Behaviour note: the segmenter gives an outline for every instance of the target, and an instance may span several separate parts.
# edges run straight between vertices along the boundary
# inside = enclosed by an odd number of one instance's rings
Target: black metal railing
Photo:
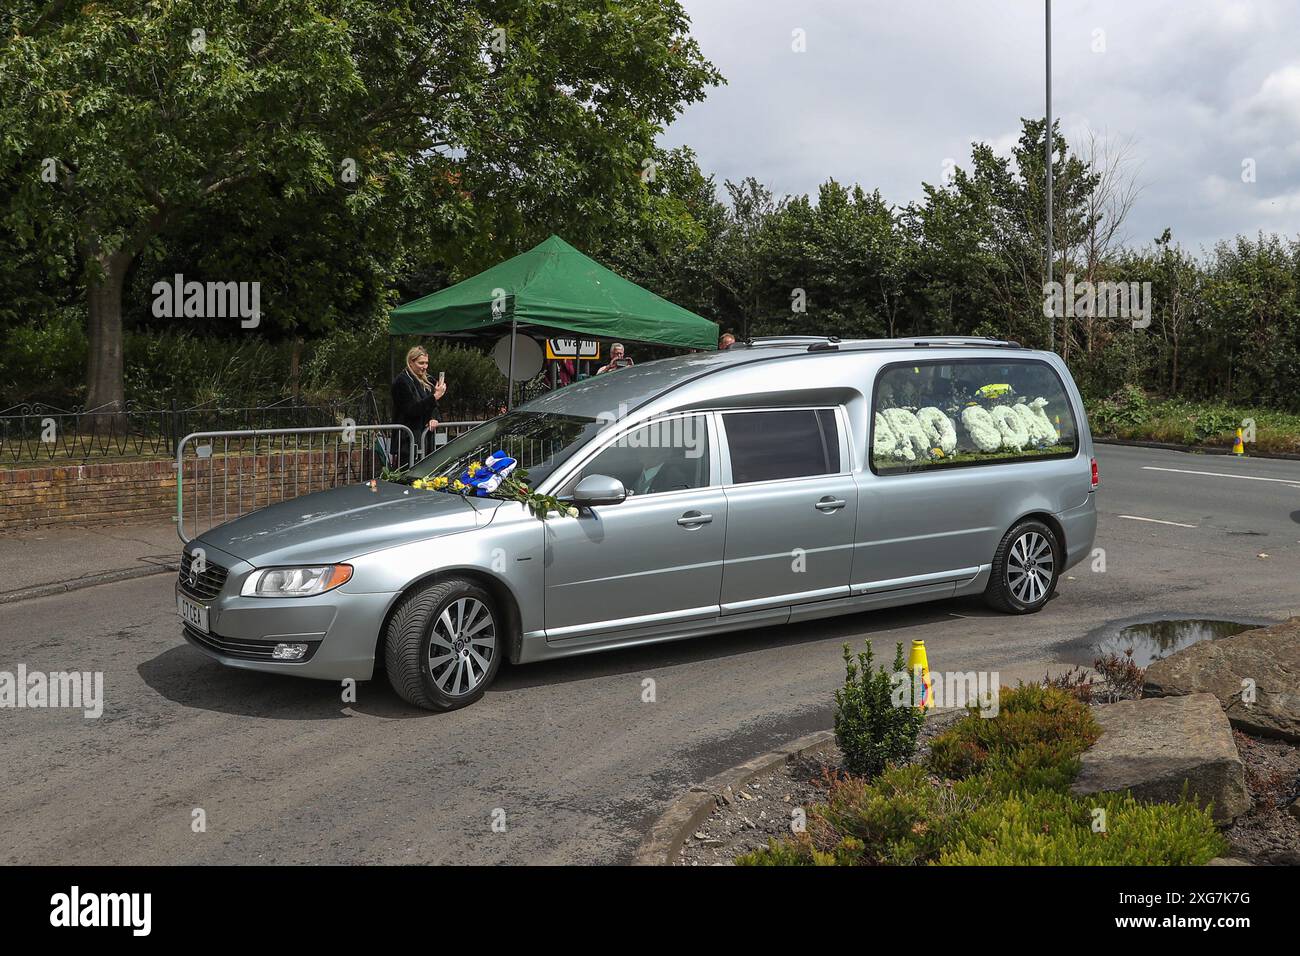
[[[238,408],[207,405],[183,407],[174,402],[170,408],[140,408],[128,403],[120,410],[110,406],[88,409],[65,409],[39,403],[27,403],[0,410],[0,463],[9,464],[86,461],[94,459],[175,457],[178,442],[186,435],[197,431],[337,426],[349,420],[357,424],[377,424],[384,412],[365,391],[337,400],[307,403],[287,399],[273,404]]]

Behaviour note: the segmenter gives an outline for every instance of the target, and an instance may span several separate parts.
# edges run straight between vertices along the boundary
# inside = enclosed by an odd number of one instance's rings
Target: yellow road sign
[[[585,360],[598,360],[601,355],[600,341],[594,340],[586,340],[574,338],[548,338],[546,342],[546,360],[580,359]]]

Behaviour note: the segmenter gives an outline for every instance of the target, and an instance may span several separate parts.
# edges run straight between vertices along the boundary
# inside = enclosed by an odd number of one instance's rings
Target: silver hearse
[[[503,658],[519,663],[969,595],[1011,614],[1035,613],[1048,602],[1063,571],[1086,557],[1095,542],[1097,470],[1080,396],[1063,362],[1053,354],[986,339],[837,340],[831,336],[754,339],[722,352],[689,354],[614,371],[557,390],[473,429],[416,463],[402,481],[342,487],[276,504],[208,531],[186,546],[176,595],[186,638],[203,652],[231,667],[325,679],[370,679],[380,661],[398,695],[420,707],[445,711],[472,703],[491,685]],[[501,450],[519,461],[534,492],[554,494],[577,512],[539,519],[520,502],[413,488],[410,481],[449,477]]]

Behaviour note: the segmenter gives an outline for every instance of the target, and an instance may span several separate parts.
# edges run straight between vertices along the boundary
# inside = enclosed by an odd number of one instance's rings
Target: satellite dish
[[[515,339],[514,370],[513,381],[520,382],[531,380],[542,369],[544,358],[542,349],[536,340],[525,335],[517,335]],[[511,335],[506,335],[497,342],[492,351],[493,360],[503,377],[509,376],[511,343]]]

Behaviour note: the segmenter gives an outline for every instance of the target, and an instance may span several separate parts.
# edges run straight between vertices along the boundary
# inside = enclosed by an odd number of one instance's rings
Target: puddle
[[[1120,655],[1132,647],[1134,663],[1142,667],[1200,641],[1231,636],[1261,625],[1236,621],[1209,619],[1167,619],[1133,623],[1114,630],[1093,645],[1098,655],[1103,656],[1113,653]]]

